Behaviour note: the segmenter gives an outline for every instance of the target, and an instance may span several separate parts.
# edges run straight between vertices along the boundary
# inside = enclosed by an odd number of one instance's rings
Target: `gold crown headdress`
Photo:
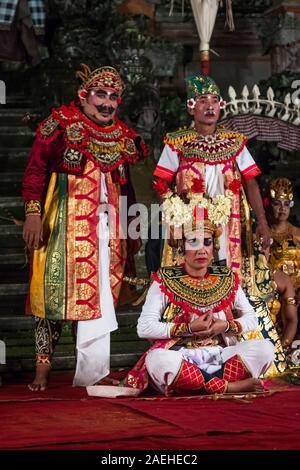
[[[270,195],[271,199],[283,199],[291,201],[293,200],[293,189],[292,184],[290,180],[286,178],[276,178],[271,181],[270,186]]]
[[[110,66],[104,66],[91,71],[90,67],[85,64],[80,64],[83,70],[76,71],[76,76],[82,80],[79,90],[87,90],[91,88],[110,88],[114,90],[119,96],[124,92],[125,86],[119,74],[115,68]]]

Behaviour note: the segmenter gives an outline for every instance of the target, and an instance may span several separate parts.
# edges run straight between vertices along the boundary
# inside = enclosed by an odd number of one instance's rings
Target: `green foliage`
[[[161,117],[162,124],[162,129],[163,133],[174,131],[180,127],[188,126],[191,120],[187,112],[185,99],[178,96],[169,96],[161,98],[161,108],[162,119]]]

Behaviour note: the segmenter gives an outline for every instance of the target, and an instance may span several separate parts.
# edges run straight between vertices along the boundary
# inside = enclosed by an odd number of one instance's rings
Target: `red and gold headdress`
[[[120,97],[125,88],[125,86],[119,74],[116,69],[110,66],[105,66],[98,68],[93,71],[85,64],[80,64],[84,70],[76,72],[76,76],[80,78],[82,82],[79,89],[79,95],[81,91],[86,91],[92,88],[110,88],[114,90]]]

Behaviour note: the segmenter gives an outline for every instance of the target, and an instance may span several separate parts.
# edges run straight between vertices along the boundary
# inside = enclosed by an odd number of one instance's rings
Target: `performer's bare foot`
[[[261,380],[253,378],[249,378],[244,380],[233,382],[229,382],[228,385],[227,389],[227,393],[231,393],[252,392],[261,392],[265,391],[265,389]]]
[[[45,391],[48,387],[48,376],[51,368],[50,364],[37,364],[36,367],[36,373],[34,381],[30,384],[29,383],[28,388],[32,391]]]

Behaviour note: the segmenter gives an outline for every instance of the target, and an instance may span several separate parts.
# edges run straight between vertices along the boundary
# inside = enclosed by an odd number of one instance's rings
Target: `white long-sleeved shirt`
[[[138,321],[137,330],[139,337],[150,339],[167,339],[171,337],[171,330],[175,323],[169,322],[169,323],[161,321],[162,315],[169,301],[166,295],[160,290],[160,286],[158,282],[154,281],[149,289],[145,303]],[[258,328],[258,321],[254,310],[240,286],[239,286],[237,290],[232,308],[236,311],[236,318],[242,326],[242,331],[245,332],[255,330]],[[223,337],[226,345],[232,345],[237,343],[237,338],[230,333],[224,333]],[[215,318],[226,320],[225,312],[222,310],[213,314]],[[191,321],[197,318],[197,314],[192,314]]]

